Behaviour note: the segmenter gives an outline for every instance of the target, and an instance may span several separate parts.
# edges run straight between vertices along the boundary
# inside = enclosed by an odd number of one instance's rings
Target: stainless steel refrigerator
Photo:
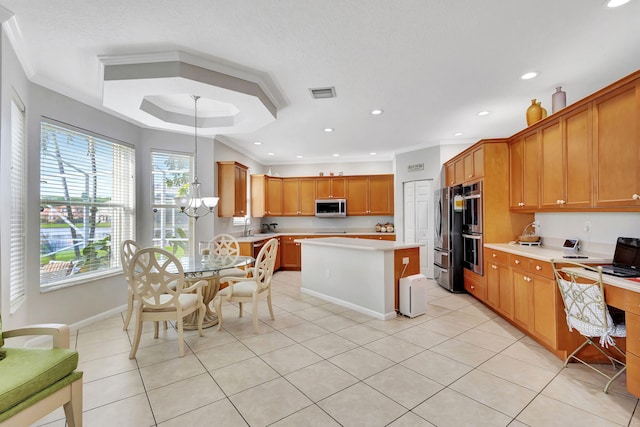
[[[463,253],[464,249],[462,235],[462,186],[454,186],[435,191],[435,231],[434,278],[438,284],[451,292],[464,292],[463,273]]]

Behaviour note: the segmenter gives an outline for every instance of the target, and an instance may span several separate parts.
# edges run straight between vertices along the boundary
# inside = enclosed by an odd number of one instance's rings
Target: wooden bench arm
[[[50,323],[52,324],[38,324],[30,325],[10,330],[3,331],[2,334],[3,338],[10,338],[23,336],[42,335],[49,335],[53,337],[53,348],[69,348],[70,341],[69,336],[69,329],[68,325],[64,324]]]

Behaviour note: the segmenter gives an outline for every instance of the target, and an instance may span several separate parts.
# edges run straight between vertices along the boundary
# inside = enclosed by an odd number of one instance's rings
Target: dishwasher
[[[266,240],[257,241],[253,243],[253,255],[252,255],[254,259],[257,258],[258,255],[263,246],[268,242],[268,239],[264,239]]]

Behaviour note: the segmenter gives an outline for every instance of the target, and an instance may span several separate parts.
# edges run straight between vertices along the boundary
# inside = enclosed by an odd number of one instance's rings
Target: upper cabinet
[[[536,212],[541,211],[590,211],[597,210],[640,211],[640,70],[516,134],[510,141],[510,205],[512,211]]]
[[[371,175],[369,176],[351,176],[347,178],[347,215],[382,215],[384,216],[393,215],[394,211],[394,175]]]
[[[273,177],[266,175],[251,175],[251,199],[252,217],[279,216],[283,216],[283,179],[278,177]]]
[[[316,183],[314,178],[283,178],[282,182],[283,196],[283,216],[315,216],[315,191]]]
[[[541,129],[541,158],[542,162],[541,173],[541,209],[548,209],[586,207],[591,206],[592,182],[592,153],[591,124],[591,110],[586,106],[569,113]]]
[[[218,193],[219,201],[217,207],[219,217],[244,217],[247,213],[247,175],[248,167],[237,162],[233,161],[224,161],[222,162],[217,162],[218,168]]]
[[[594,134],[595,174],[595,207],[640,207],[640,79],[635,80],[613,91],[596,99],[593,104],[595,129]]]
[[[315,183],[316,199],[346,198],[346,178],[341,176],[335,177],[332,176],[328,177],[321,177],[315,178]]]
[[[518,138],[510,144],[510,195],[510,205],[512,209],[518,210],[529,211],[538,207],[539,175],[539,131],[534,131]]]
[[[451,186],[461,184],[468,182],[475,181],[483,177],[484,173],[484,151],[482,145],[478,146],[475,146],[461,157],[445,165],[445,173],[447,182],[447,186]]]

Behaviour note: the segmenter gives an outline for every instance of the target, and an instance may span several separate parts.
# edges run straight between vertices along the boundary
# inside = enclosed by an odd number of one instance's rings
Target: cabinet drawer
[[[509,254],[505,252],[498,251],[493,249],[485,249],[485,260],[490,261],[492,261],[503,264],[508,264],[509,262]]]
[[[517,268],[528,272],[529,270],[529,263],[530,259],[519,255],[509,254],[509,263],[511,267]]]
[[[533,274],[544,277],[550,279],[555,279],[551,263],[534,259],[530,259],[529,264],[529,271]]]
[[[625,311],[628,313],[634,313],[640,315],[640,293],[637,292],[627,291],[625,295]],[[640,355],[640,353],[636,354]]]
[[[475,281],[465,278],[464,281],[464,286],[465,290],[476,297],[478,299],[483,302],[487,300],[487,289],[485,284],[479,283]]]
[[[640,357],[630,352],[627,352],[626,357],[627,369],[626,376],[627,390],[631,393],[637,396],[640,396]]]

